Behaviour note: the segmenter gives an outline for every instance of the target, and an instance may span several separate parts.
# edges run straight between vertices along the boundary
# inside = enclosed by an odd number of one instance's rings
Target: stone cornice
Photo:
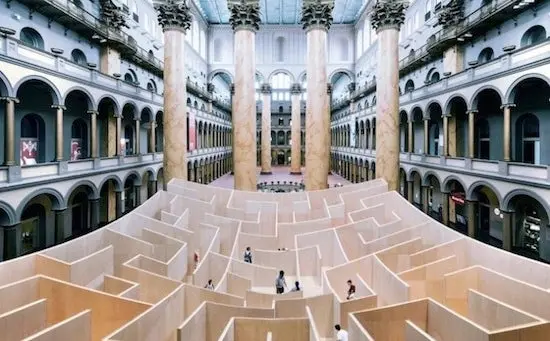
[[[187,3],[187,0],[159,0],[154,4],[157,14],[158,21],[164,32],[171,30],[176,30],[185,33],[191,26],[192,18],[190,13],[190,9]]]
[[[402,0],[379,0],[374,6],[371,13],[370,20],[371,18],[372,27],[377,31],[385,29],[391,29],[391,28],[399,30],[400,26],[404,23],[405,17],[405,11],[409,4]]]
[[[255,32],[255,31],[259,30],[260,18],[260,8],[258,0],[230,0],[228,4],[229,9],[231,14],[229,19],[231,27],[235,31],[242,29],[247,29]]]
[[[302,7],[302,13],[301,22],[303,26],[303,29],[308,30],[318,28],[328,30],[331,26],[333,22],[332,11],[334,7],[334,0],[304,0]]]

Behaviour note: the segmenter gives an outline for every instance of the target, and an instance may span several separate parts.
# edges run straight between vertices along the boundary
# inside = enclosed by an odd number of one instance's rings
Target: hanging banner
[[[188,149],[190,151],[192,151],[196,149],[196,135],[195,116],[194,109],[190,110],[188,115],[189,119],[188,136],[188,142],[189,140]]]
[[[38,139],[34,138],[20,138],[20,165],[32,165],[37,164],[38,152]]]

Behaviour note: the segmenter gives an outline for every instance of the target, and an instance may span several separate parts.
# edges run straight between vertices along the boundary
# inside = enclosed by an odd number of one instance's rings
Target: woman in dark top
[[[351,280],[348,280],[347,282],[348,286],[348,290],[346,299],[349,300],[355,298],[355,293],[356,289],[354,284],[353,284]]]

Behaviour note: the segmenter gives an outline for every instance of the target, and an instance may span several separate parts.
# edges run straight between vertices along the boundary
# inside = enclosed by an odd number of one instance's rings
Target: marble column
[[[476,110],[472,110],[467,112],[468,116],[468,157],[470,158],[474,158],[475,156],[474,143],[474,131],[475,115],[477,112]]]
[[[14,143],[15,139],[15,104],[19,103],[19,100],[17,98],[9,97],[1,97],[0,101],[5,101],[5,118],[4,127],[5,131],[4,142],[4,149],[5,147],[4,155],[5,165],[10,166],[15,164],[15,147]]]
[[[99,222],[99,212],[100,214],[99,205],[99,198],[95,198],[90,200],[90,229],[94,229],[98,228]]]
[[[414,203],[414,182],[411,180],[407,180],[407,198],[410,203]]]
[[[425,185],[423,185],[421,186],[422,194],[422,208],[424,212],[424,213],[429,214],[429,209],[428,190],[429,186]]]
[[[450,115],[443,114],[443,156],[449,156],[449,147],[448,140],[449,142],[449,137],[448,120]]]
[[[97,123],[97,118],[98,112],[94,110],[91,110],[87,112],[90,116],[91,124],[90,145],[91,143],[90,153],[90,157],[93,158],[97,158],[98,156],[98,143],[97,136],[98,138]]]
[[[306,31],[307,47],[307,54],[306,58],[307,66],[307,95],[306,108],[305,131],[306,148],[305,153],[305,187],[308,191],[328,188],[328,184],[330,144],[330,128],[329,97],[327,85],[328,80],[327,73],[327,35],[333,21],[332,12],[334,1],[303,0],[302,19],[303,27]]]
[[[413,122],[415,122],[411,119],[409,119],[408,124],[408,152],[410,153],[414,153],[414,135]]]
[[[475,238],[476,234],[477,224],[477,218],[476,213],[477,207],[477,203],[478,202],[474,201],[467,200],[466,204],[467,206],[467,223],[468,235],[473,238]]]
[[[187,101],[185,55],[185,32],[190,28],[192,19],[187,1],[167,0],[161,0],[155,3],[155,8],[158,13],[158,21],[164,32],[164,110],[163,118],[164,152],[164,183],[163,188],[172,178],[187,179],[187,165],[186,161],[187,145]]]
[[[506,104],[502,105],[503,113],[503,161],[511,161],[511,149],[510,145],[511,141],[510,134],[511,136],[511,109],[515,107],[515,104],[511,103]]]
[[[116,148],[116,156],[123,156],[123,151],[121,143],[122,136],[121,133],[122,117],[119,113],[116,117],[116,144],[115,142]]]
[[[503,239],[502,238],[503,245],[503,249],[509,251],[511,251],[512,247],[512,220],[513,212],[501,211],[501,213],[503,216],[503,235],[502,233]]]
[[[424,155],[428,155],[429,153],[429,118],[424,118],[423,122],[424,124],[424,144],[423,149],[424,147],[423,153]]]
[[[271,153],[271,134],[270,136],[271,128],[271,99],[272,89],[269,84],[262,84],[261,88],[262,100],[261,128],[261,174],[271,174],[271,164],[272,160]]]
[[[256,125],[255,74],[256,70],[255,55],[255,32],[259,29],[260,17],[259,0],[229,0],[228,4],[231,13],[229,21],[234,31],[234,54],[235,76],[232,115],[233,133],[234,188],[238,190],[251,191],[257,191],[257,166]]]
[[[116,196],[116,219],[121,218],[124,212],[124,200],[123,196],[124,192],[122,191],[117,191],[115,192]]]
[[[56,154],[55,161],[59,161],[58,162],[63,160],[63,114],[64,110],[66,110],[65,106],[59,105],[52,105],[52,108],[56,109]]]
[[[291,165],[290,174],[301,175],[301,119],[301,96],[302,92],[300,84],[296,83],[291,86],[291,144]]]
[[[55,228],[54,232],[55,238],[55,244],[58,244],[63,242],[65,238],[65,221],[67,212],[66,208],[61,210],[55,210]]]
[[[141,125],[141,121],[138,119],[136,119],[135,122],[135,139],[134,144],[135,142],[134,154],[138,155],[141,154],[140,141],[140,135],[141,131],[140,127]]]
[[[403,1],[387,1],[379,0],[374,6],[371,13],[371,22],[378,35],[378,62],[376,80],[376,96],[377,100],[376,111],[376,178],[384,178],[388,185],[389,190],[393,191],[399,189],[399,153],[400,149],[399,136],[399,85],[399,58],[398,54],[399,30],[404,20],[407,3]]]
[[[151,153],[155,153],[156,149],[156,123],[155,121],[151,121],[150,129],[151,129],[149,137],[150,138],[149,145],[150,150],[148,151]]]
[[[447,226],[449,225],[449,205],[450,193],[444,192],[442,192],[442,223]]]

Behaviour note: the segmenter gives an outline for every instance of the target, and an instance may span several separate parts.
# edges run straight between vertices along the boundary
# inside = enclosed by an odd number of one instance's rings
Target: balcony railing
[[[493,160],[474,159],[458,157],[449,157],[400,152],[400,162],[404,164],[411,164],[419,167],[436,168],[440,169],[444,171],[456,173],[473,174],[482,178],[488,177],[502,180],[508,182],[515,180],[532,184],[538,186],[548,186],[550,179],[550,166],[546,165],[539,165]],[[341,153],[350,156],[365,157],[375,157],[375,151],[350,147],[331,147],[331,151],[335,153]]]
[[[163,161],[163,152],[159,153],[152,153],[137,155],[120,156],[78,160],[74,161],[67,161],[44,163],[34,165],[18,166],[0,167],[0,191],[9,190],[10,186],[23,184],[31,186],[38,182],[49,181],[58,181],[64,177],[72,177],[76,175],[88,174],[92,172],[112,172],[129,165],[138,166],[142,164],[159,163]]]
[[[519,0],[494,0],[482,6],[467,16],[459,23],[448,28],[441,29],[429,38],[426,44],[414,50],[414,52],[401,59],[399,63],[400,73],[406,73],[418,63],[423,63],[431,57],[430,54],[446,48],[449,42],[454,43],[454,40],[467,32],[474,30],[479,27],[489,19],[495,15],[502,12],[503,10],[511,8]]]

